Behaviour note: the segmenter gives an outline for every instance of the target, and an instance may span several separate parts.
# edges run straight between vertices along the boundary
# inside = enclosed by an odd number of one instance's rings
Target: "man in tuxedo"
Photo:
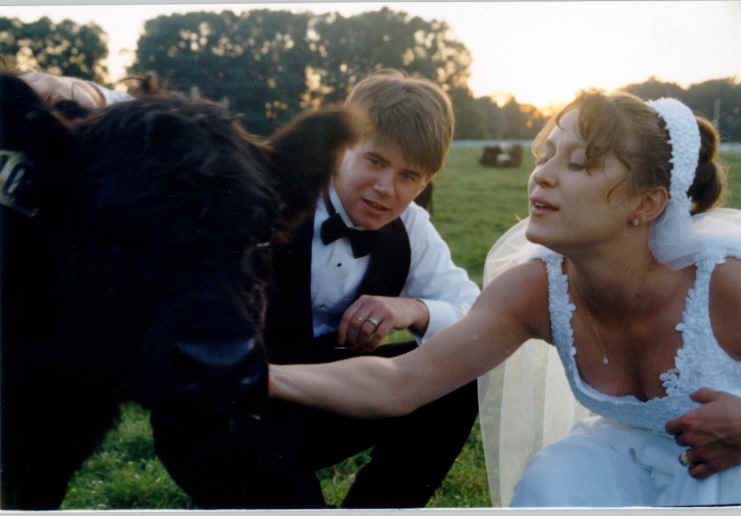
[[[278,364],[330,361],[367,353],[391,356],[407,352],[464,315],[480,291],[463,270],[453,264],[449,249],[430,221],[426,211],[412,202],[441,168],[453,134],[454,116],[448,96],[430,81],[405,76],[396,71],[381,71],[359,82],[345,101],[368,111],[374,127],[371,134],[346,151],[327,190],[317,199],[315,212],[286,246],[273,249],[273,283],[269,296],[265,340],[270,361]],[[375,420],[351,419],[304,406],[271,400],[259,415],[246,416],[218,428],[208,419],[193,417],[193,424],[179,429],[170,424],[166,414],[152,414],[157,450],[176,481],[191,495],[195,504],[204,508],[267,507],[325,507],[316,471],[372,446],[371,461],[361,469],[342,507],[424,507],[444,478],[465,443],[478,411],[475,381],[405,417]],[[379,345],[392,329],[408,329],[415,340]]]

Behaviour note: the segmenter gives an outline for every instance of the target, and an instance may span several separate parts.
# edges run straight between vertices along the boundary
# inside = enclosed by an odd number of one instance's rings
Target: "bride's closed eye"
[[[568,169],[574,171],[585,171],[587,167],[586,150],[581,146],[577,146],[573,148],[569,154],[568,159]]]

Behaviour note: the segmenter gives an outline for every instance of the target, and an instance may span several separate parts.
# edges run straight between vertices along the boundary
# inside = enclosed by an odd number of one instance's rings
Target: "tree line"
[[[142,35],[138,39],[133,63],[126,72],[131,75],[154,75],[162,88],[198,95],[227,104],[244,118],[246,126],[255,133],[268,134],[303,110],[327,103],[341,102],[351,87],[366,74],[382,68],[394,68],[435,81],[451,96],[457,120],[456,139],[532,139],[548,117],[533,105],[519,103],[513,95],[502,103],[489,96],[475,97],[468,86],[472,55],[464,44],[452,37],[446,21],[429,20],[387,7],[346,17],[338,13],[291,12],[284,10],[254,9],[237,13],[230,10],[163,15],[146,21]],[[30,23],[0,16],[0,58],[5,65],[69,75],[107,84],[108,72],[102,63],[108,54],[105,32],[96,23],[78,24],[68,19],[55,24],[45,17]],[[644,82],[626,85],[623,89],[646,99],[673,95],[716,123],[724,141],[741,141],[741,84],[734,78],[715,79],[685,87],[652,78]]]

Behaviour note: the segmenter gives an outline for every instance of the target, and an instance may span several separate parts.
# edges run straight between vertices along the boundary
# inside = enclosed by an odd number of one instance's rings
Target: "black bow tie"
[[[372,231],[358,230],[347,227],[338,213],[334,213],[326,220],[322,223],[320,234],[323,243],[326,245],[340,238],[344,237],[349,239],[353,252],[354,258],[359,258],[368,254],[372,251],[375,245],[377,237],[377,231]]]

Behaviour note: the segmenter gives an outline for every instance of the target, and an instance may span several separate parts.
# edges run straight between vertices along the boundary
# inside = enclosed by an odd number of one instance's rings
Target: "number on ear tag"
[[[23,153],[15,151],[0,150],[0,204],[16,210],[30,217],[35,216],[39,209],[38,202],[31,185],[32,181],[28,162]]]

